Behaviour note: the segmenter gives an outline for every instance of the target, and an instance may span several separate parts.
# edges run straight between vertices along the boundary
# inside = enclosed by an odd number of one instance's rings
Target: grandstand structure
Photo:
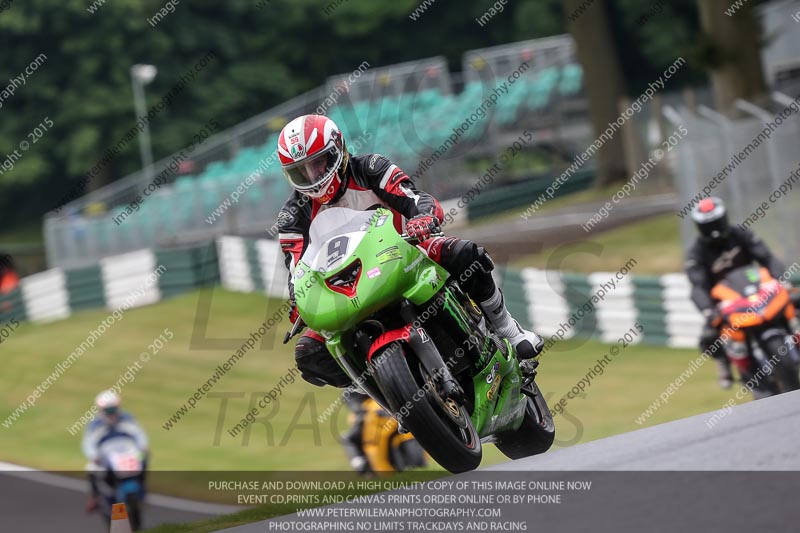
[[[339,124],[347,136],[349,149],[355,154],[377,151],[393,159],[423,188],[443,199],[457,198],[477,182],[504,150],[526,130],[531,139],[493,182],[492,189],[525,181],[548,183],[591,135],[582,80],[572,38],[565,35],[470,51],[463,56],[463,73],[451,74],[443,56],[382,67],[361,64],[353,72],[330,77],[323,85],[247,120],[192,147],[156,162],[150,174],[140,171],[81,197],[46,215],[43,227],[49,267],[74,268],[95,264],[102,258],[145,248],[166,249],[195,246],[225,235],[265,237],[290,190],[281,172],[275,151],[280,128],[297,115],[316,112],[327,114]],[[140,205],[120,222],[119,215],[156,180],[163,185],[145,195]]]

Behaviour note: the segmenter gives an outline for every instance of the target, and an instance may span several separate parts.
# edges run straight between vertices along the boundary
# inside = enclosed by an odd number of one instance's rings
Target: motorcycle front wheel
[[[132,531],[138,531],[142,529],[141,516],[141,503],[137,494],[131,493],[126,496],[125,503],[127,510]]]
[[[408,430],[435,461],[453,474],[472,470],[478,467],[482,458],[482,449],[480,439],[464,406],[451,399],[442,398],[435,383],[406,346],[401,349],[390,348],[383,350],[374,360],[374,376],[395,416],[404,428]]]
[[[762,342],[762,347],[769,362],[773,357],[775,362],[772,366],[772,378],[777,386],[780,393],[792,391],[800,389],[800,378],[798,375],[798,371],[793,362],[784,338],[780,336],[774,336]]]

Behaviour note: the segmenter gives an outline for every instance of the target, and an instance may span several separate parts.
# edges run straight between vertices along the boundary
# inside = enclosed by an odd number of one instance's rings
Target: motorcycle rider
[[[15,268],[13,259],[11,255],[0,252],[0,295],[9,293],[19,286],[19,276]]]
[[[749,230],[729,224],[725,206],[721,199],[714,197],[704,199],[693,208],[691,216],[699,232],[699,236],[688,250],[685,263],[685,271],[692,286],[691,298],[705,318],[705,323],[700,336],[699,348],[704,353],[712,347],[720,336],[721,318],[715,302],[710,295],[711,289],[732,270],[757,262],[768,270],[773,278],[782,279],[786,270],[782,262],[774,256],[764,242]],[[731,388],[733,380],[729,361],[723,350],[716,350],[710,355],[717,361],[719,386],[724,389]]]
[[[334,122],[325,116],[311,114],[296,118],[283,127],[278,140],[278,153],[284,175],[294,190],[278,215],[279,238],[289,273],[290,299],[294,302],[292,274],[308,243],[308,232],[311,222],[320,211],[334,206],[366,211],[382,205],[392,210],[397,231],[402,232],[405,219],[405,233],[419,240],[419,245],[431,259],[439,263],[450,273],[457,276],[476,263],[481,266],[464,282],[464,288],[481,307],[499,335],[506,337],[515,348],[521,360],[535,358],[541,351],[544,342],[537,334],[524,330],[506,309],[503,297],[490,274],[494,266],[488,253],[474,242],[453,237],[430,237],[438,231],[443,218],[443,211],[437,200],[428,193],[418,190],[407,175],[387,158],[377,153],[354,156],[348,152],[343,134]],[[296,363],[304,380],[318,386],[331,385],[342,388],[350,384],[351,380],[328,353],[322,336],[309,330],[297,342],[295,353]],[[293,324],[299,318],[294,304],[289,317]]]
[[[100,494],[99,483],[108,473],[99,469],[100,461],[98,452],[101,444],[109,439],[123,435],[133,437],[144,456],[142,474],[143,483],[146,471],[148,440],[146,434],[141,427],[129,413],[121,411],[121,397],[112,390],[106,390],[98,394],[95,400],[95,405],[99,413],[86,427],[82,442],[82,450],[89,462],[87,468],[90,485],[90,492],[86,506],[86,512],[93,512],[98,506]]]
[[[350,428],[341,438],[341,442],[350,460],[350,467],[358,473],[366,477],[373,477],[380,474],[403,471],[408,469],[425,467],[427,463],[424,450],[410,433],[399,434],[397,422],[383,408],[367,395],[352,386],[343,395],[343,400],[351,413],[350,419],[352,423]]]
[[[8,294],[19,287],[20,279],[15,268],[13,259],[11,255],[6,253],[0,252],[0,296]],[[11,312],[13,308],[11,301],[6,301],[0,308],[0,312]]]

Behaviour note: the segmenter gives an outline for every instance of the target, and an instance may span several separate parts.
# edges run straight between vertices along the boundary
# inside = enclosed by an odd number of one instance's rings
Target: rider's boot
[[[800,318],[796,315],[789,320],[789,326],[790,332],[794,338],[794,344],[797,345],[800,341]]]
[[[99,506],[99,501],[98,495],[94,494],[95,493],[90,493],[87,498],[85,506],[85,512],[90,513],[94,512]]]
[[[499,335],[505,337],[515,349],[520,360],[533,359],[541,353],[544,343],[542,338],[534,332],[523,329],[507,310],[502,293],[499,288],[495,287],[492,296],[479,304],[488,320]]]
[[[719,357],[714,359],[717,363],[718,379],[719,386],[723,389],[730,389],[733,384],[733,375],[732,375],[730,363],[727,357]]]

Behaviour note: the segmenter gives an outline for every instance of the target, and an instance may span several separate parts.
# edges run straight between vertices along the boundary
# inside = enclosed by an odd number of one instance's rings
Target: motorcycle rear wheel
[[[551,447],[555,437],[555,426],[552,415],[544,397],[534,381],[521,391],[527,396],[525,414],[522,424],[516,431],[498,434],[496,445],[499,450],[510,459],[514,460],[544,453]]]
[[[453,474],[473,470],[479,466],[482,458],[482,449],[480,439],[464,406],[458,404],[453,400],[443,400],[429,379],[421,365],[417,364],[416,359],[405,346],[403,349],[385,349],[375,359],[374,374],[377,382],[395,416],[436,462]]]

